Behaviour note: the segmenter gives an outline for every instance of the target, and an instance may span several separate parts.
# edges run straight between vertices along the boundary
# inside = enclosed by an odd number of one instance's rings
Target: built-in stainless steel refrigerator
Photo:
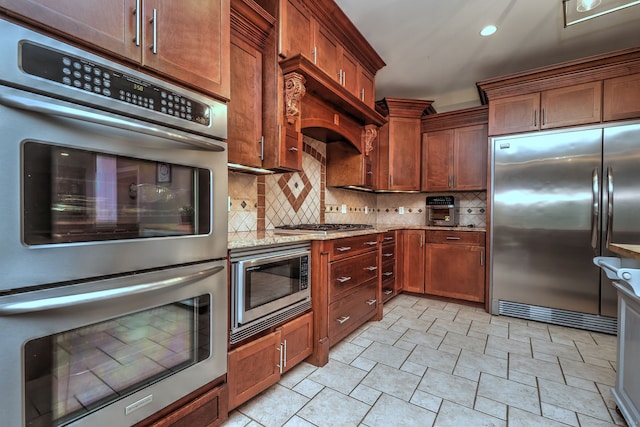
[[[640,244],[640,124],[634,123],[612,127],[593,127],[495,138],[491,139],[492,165],[490,221],[491,256],[490,277],[492,313],[512,316],[616,334],[617,295],[609,280],[593,263],[594,256],[608,255],[607,242]]]

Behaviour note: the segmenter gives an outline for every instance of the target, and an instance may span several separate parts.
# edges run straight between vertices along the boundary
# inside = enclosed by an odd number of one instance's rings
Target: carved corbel
[[[300,74],[294,72],[284,75],[285,89],[285,113],[286,119],[289,124],[294,124],[300,115],[300,102],[306,93],[306,89],[304,85],[306,83],[306,79]]]
[[[365,156],[369,156],[374,147],[374,143],[377,138],[378,134],[377,125],[370,124],[363,127],[362,135],[364,143],[364,150]]]

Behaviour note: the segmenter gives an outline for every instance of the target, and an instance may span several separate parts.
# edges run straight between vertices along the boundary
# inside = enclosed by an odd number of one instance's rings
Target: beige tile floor
[[[400,294],[386,304],[382,321],[368,323],[331,349],[329,363],[320,369],[304,362],[284,375],[278,383],[233,411],[224,426],[369,426],[591,426],[626,425],[615,406],[610,390],[615,381],[616,337],[597,333],[501,316],[492,316],[481,310],[461,305]]]

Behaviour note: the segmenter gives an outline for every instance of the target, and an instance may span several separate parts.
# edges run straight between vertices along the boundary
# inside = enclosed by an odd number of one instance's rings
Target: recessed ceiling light
[[[480,35],[485,36],[489,36],[493,34],[497,31],[497,27],[494,25],[489,25],[485,27],[480,31]]]

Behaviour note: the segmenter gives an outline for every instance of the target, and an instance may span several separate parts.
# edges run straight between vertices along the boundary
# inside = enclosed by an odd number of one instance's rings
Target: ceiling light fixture
[[[494,25],[487,25],[480,31],[480,35],[485,36],[489,36],[493,34],[497,31],[497,27]]]
[[[640,0],[563,0],[564,26],[566,27],[604,15],[636,5],[640,5]]]

